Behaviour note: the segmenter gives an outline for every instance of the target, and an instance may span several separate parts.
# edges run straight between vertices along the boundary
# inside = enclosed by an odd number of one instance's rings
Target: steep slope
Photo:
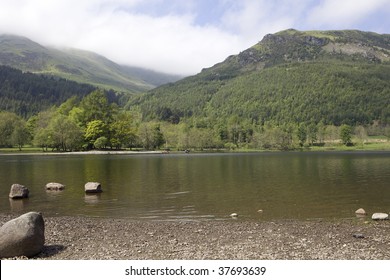
[[[291,29],[265,36],[261,42],[237,55],[228,57],[225,61],[203,71],[197,75],[182,80],[176,83],[162,86],[132,100],[129,106],[138,105],[146,119],[157,119],[177,122],[184,117],[204,118],[218,122],[235,117],[262,124],[271,121],[275,123],[298,122],[321,122],[338,125],[342,123],[365,124],[377,120],[390,124],[390,40],[390,36],[353,30],[339,31],[314,31],[302,32]]]
[[[68,80],[29,73],[24,73],[20,70],[5,66],[0,65],[0,111],[7,111],[15,113],[22,117],[27,118],[41,111],[48,109],[54,105],[58,106],[70,98],[73,97],[80,99],[88,94],[95,89],[92,85],[85,84],[81,84]]]
[[[9,35],[0,35],[0,65],[4,65],[29,72],[49,75],[53,75],[83,83],[87,83],[108,89],[112,89],[125,92],[137,93],[149,90],[161,84],[161,78],[164,81],[177,81],[180,77],[158,73],[140,68],[123,66],[117,64],[100,55],[90,52],[73,49],[56,49],[43,46],[24,37]]]

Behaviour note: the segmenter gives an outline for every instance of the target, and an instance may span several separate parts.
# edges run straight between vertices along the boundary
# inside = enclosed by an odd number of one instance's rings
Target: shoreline
[[[21,152],[17,151],[13,152],[2,152],[0,148],[0,156],[39,156],[80,155],[153,155],[176,154],[182,154],[185,152],[179,151],[173,151],[168,153],[164,150],[158,151],[114,151],[116,150],[108,151],[95,151],[97,150],[89,151],[65,152]],[[278,150],[214,150],[192,151],[188,154],[205,154],[210,153],[217,154],[215,153],[225,154],[229,153],[233,154],[237,154],[241,153],[245,154],[250,153],[313,153],[390,153],[390,149],[371,149],[373,150],[365,149],[299,149],[297,150],[280,151]]]
[[[302,221],[298,220],[274,221],[242,221],[238,219],[230,221],[198,221],[194,222],[152,221],[143,221],[117,218],[113,219],[89,217],[44,217],[45,223],[45,234],[46,240],[44,250],[32,259],[49,260],[202,260],[237,260],[241,259],[254,260],[261,259],[278,260],[386,260],[390,259],[390,221],[365,221],[360,219],[327,221],[321,220]],[[0,214],[0,225],[17,216],[14,215]],[[355,238],[356,233],[364,238]]]
[[[161,151],[114,151],[116,150],[110,151],[90,151],[68,152],[30,152],[26,153],[22,152],[7,152],[5,153],[0,151],[0,156],[15,155],[20,155],[24,156],[29,155],[48,156],[55,155],[135,155],[140,154],[138,155],[151,154],[163,154],[163,152]]]

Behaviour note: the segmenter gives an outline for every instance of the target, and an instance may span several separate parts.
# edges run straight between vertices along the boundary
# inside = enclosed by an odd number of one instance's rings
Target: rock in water
[[[372,216],[372,220],[387,220],[389,219],[389,215],[385,213],[374,213]]]
[[[31,257],[39,254],[42,250],[45,242],[44,227],[44,221],[41,213],[33,212],[29,212],[15,219],[9,221],[0,228],[0,258],[7,258],[21,256]]]
[[[354,214],[359,215],[363,215],[361,216],[366,215],[367,215],[366,211],[362,208],[360,208],[354,212],[356,213]]]
[[[51,182],[52,183],[47,183],[46,186],[46,190],[62,190],[66,187],[63,184]]]
[[[10,198],[15,199],[23,198],[27,198],[29,194],[29,192],[28,188],[22,185],[18,184],[13,184],[11,187],[9,195]]]
[[[101,193],[102,191],[101,184],[97,182],[89,182],[85,184],[85,192],[88,193]]]

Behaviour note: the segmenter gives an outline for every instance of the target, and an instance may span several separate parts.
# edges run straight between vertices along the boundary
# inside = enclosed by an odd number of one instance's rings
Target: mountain
[[[34,74],[27,72],[24,73],[20,70],[6,66],[0,65],[0,111],[6,111],[15,113],[20,116],[27,118],[51,107],[54,105],[58,106],[73,96],[80,99],[96,89],[93,85],[83,84],[61,78]]]
[[[140,68],[119,65],[98,54],[91,52],[74,49],[57,49],[43,46],[27,38],[13,35],[0,35],[0,65],[4,65],[19,69],[25,72],[30,72],[38,74],[52,75],[82,83],[86,83],[101,87],[108,89],[113,89],[122,92],[138,93],[146,91],[165,83],[179,80],[182,77],[164,74]]]
[[[176,123],[184,119],[191,119],[201,120],[205,123],[226,123],[230,118],[262,125],[269,122],[276,124],[295,123],[319,123],[339,125],[344,123],[353,125],[371,123],[376,120],[384,124],[390,124],[390,49],[390,35],[353,30],[333,31],[299,31],[290,29],[273,34],[266,35],[259,43],[236,55],[229,56],[226,60],[211,67],[194,76],[156,88],[141,96],[135,97],[127,106],[139,106],[146,120],[164,120]]]

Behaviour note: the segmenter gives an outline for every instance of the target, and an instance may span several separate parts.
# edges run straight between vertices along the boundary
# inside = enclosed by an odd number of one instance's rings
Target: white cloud
[[[216,1],[198,0],[181,1],[177,0],[26,0],[0,0],[0,33],[13,33],[26,36],[42,44],[80,48],[97,52],[119,63],[134,65],[172,73],[192,74],[223,60],[228,56],[239,52],[256,43],[266,34],[293,27],[299,29],[333,28],[338,29],[355,26],[382,8],[389,8],[389,0],[295,0],[277,0],[273,1],[263,0],[220,0]],[[218,14],[219,19],[211,18],[208,23],[207,18]],[[218,13],[208,13],[213,7]],[[202,22],[197,22],[200,17]],[[206,11],[201,9],[211,9]]]
[[[371,16],[374,13],[386,8],[389,13],[390,9],[390,2],[386,0],[326,0],[321,2],[318,6],[314,8],[308,17],[307,23],[315,28],[335,28],[339,29],[350,28],[354,28],[359,22],[364,20]]]
[[[133,8],[140,0],[127,1],[123,0],[110,1],[104,0],[75,0],[53,1],[37,0],[33,1],[23,0],[0,0],[0,33],[13,33],[26,36],[43,44],[50,45],[81,48],[97,52],[117,62],[132,65],[173,73],[190,74],[198,72],[201,68],[209,66],[220,61],[237,50],[242,46],[237,36],[211,26],[199,27],[194,22],[194,18],[189,14],[177,15],[173,14],[157,17],[136,13]]]
[[[77,47],[85,49],[93,49],[99,53],[108,54],[110,58],[130,64],[140,65],[162,71],[174,73],[182,73],[189,74],[198,72],[202,67],[209,66],[210,61],[221,60],[231,53],[232,49],[238,42],[237,37],[224,33],[217,29],[212,27],[203,28],[192,25],[192,21],[191,17],[187,17],[167,16],[159,18],[154,18],[142,15],[130,15],[126,13],[120,12],[113,14],[98,26],[92,30],[77,42]]]

